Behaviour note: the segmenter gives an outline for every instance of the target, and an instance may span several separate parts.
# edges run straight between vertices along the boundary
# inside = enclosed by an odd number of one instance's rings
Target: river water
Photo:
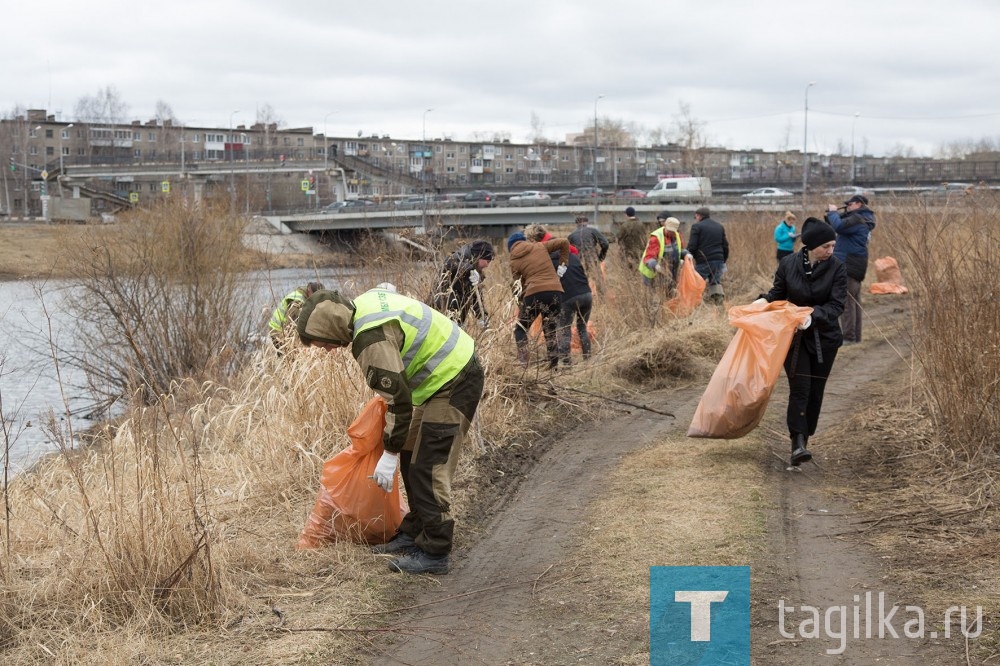
[[[75,434],[94,424],[85,416],[93,409],[93,401],[87,390],[85,374],[52,349],[73,349],[73,322],[64,308],[65,299],[72,297],[72,284],[66,281],[35,283],[19,281],[0,282],[0,414],[3,418],[3,428],[0,432],[0,463],[8,463],[14,475],[27,469],[42,456],[59,449],[57,442],[42,424],[54,423],[58,431],[68,434],[70,424]],[[278,300],[297,286],[317,279],[330,289],[353,281],[353,271],[342,269],[285,269],[247,274],[247,279],[254,287],[254,311],[264,320],[264,312],[273,308]],[[266,331],[261,329],[262,342],[266,341]]]

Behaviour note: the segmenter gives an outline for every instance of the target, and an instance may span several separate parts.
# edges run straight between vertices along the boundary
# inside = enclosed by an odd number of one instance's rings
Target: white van
[[[702,201],[711,197],[711,183],[708,177],[663,177],[658,182],[647,194],[647,199],[658,202]]]

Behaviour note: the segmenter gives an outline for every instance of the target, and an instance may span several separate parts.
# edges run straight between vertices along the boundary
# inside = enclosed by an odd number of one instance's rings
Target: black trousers
[[[570,356],[572,332],[574,321],[580,342],[583,358],[589,358],[591,354],[591,344],[587,327],[591,313],[593,301],[592,293],[586,293],[564,301],[561,306],[560,323],[560,352],[565,360]]]
[[[472,421],[481,398],[484,386],[484,371],[474,355],[457,377],[439,389],[429,400],[419,407],[415,407],[407,442],[400,456],[402,477],[410,510],[401,523],[399,531],[414,537],[416,545],[426,552],[435,555],[448,554],[453,546],[454,520],[451,514],[451,481]]]
[[[815,433],[822,405],[827,380],[832,368],[837,352],[835,347],[821,349],[822,362],[818,361],[817,353],[808,351],[801,340],[795,340],[784,363],[784,367],[789,383],[789,394],[786,418],[790,435],[801,434],[810,436]]]
[[[540,315],[542,319],[542,327],[545,339],[549,364],[553,368],[558,365],[560,354],[558,342],[559,322],[561,306],[562,292],[546,291],[530,295],[525,297],[520,307],[518,320],[514,328],[514,338],[519,348],[527,348],[529,331],[532,323]]]

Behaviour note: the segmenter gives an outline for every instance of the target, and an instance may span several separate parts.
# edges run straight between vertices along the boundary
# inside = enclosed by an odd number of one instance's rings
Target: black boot
[[[813,455],[806,449],[808,438],[804,435],[796,433],[791,435],[791,445],[792,449],[791,456],[791,466],[799,466],[801,463],[810,461]]]

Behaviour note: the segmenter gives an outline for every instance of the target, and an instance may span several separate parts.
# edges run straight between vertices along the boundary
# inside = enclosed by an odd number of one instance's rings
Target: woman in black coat
[[[784,363],[790,390],[786,418],[791,440],[791,465],[796,466],[813,458],[807,447],[809,437],[815,433],[823,399],[826,382],[843,338],[838,320],[844,309],[847,290],[847,276],[845,266],[832,254],[837,235],[831,226],[816,218],[807,218],[801,231],[802,249],[782,259],[775,274],[772,289],[758,300],[768,301],[785,300],[797,306],[808,306],[813,308],[810,318],[799,327]]]

